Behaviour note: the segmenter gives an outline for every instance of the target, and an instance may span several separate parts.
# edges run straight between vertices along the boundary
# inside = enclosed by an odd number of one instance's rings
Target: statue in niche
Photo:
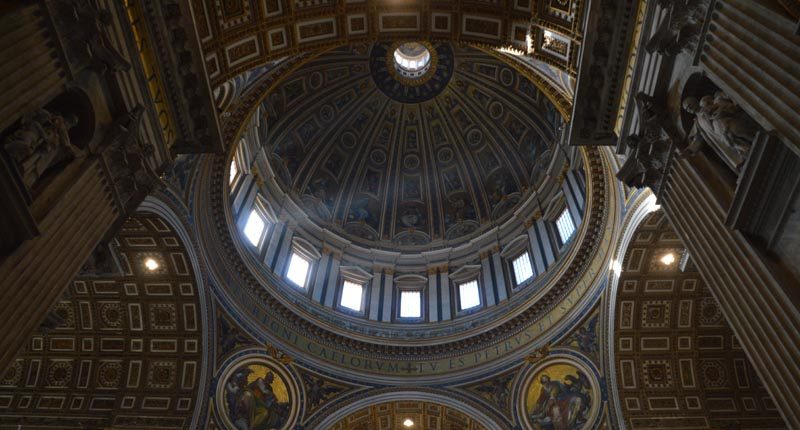
[[[706,95],[699,100],[694,97],[687,97],[683,102],[683,109],[689,113],[695,116],[695,122],[689,137],[689,143],[684,152],[691,154],[697,153],[704,144],[709,144],[714,150],[732,170],[738,172],[746,159],[759,128],[751,118],[724,93],[720,91],[712,95]]]
[[[46,171],[63,162],[84,156],[83,151],[71,144],[68,131],[78,123],[77,117],[71,114],[63,116],[52,113],[44,109],[38,109],[22,119],[19,127],[6,137],[3,147],[19,168],[24,184],[31,190]]]

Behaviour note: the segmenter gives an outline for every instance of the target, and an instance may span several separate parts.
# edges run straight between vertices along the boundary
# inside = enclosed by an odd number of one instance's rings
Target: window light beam
[[[556,223],[558,230],[562,243],[566,243],[571,237],[574,233],[576,229],[574,222],[570,214],[568,209],[564,209],[564,210],[557,220]]]
[[[364,290],[364,286],[347,280],[344,280],[342,288],[342,292],[340,304],[344,307],[354,311],[359,312],[362,310],[362,302]]]
[[[307,281],[310,269],[310,261],[295,252],[293,252],[291,256],[286,276],[286,278],[300,288],[306,288]]]
[[[479,286],[477,280],[474,280],[459,284],[459,298],[461,311],[474,308],[480,305],[480,295]]]
[[[258,246],[260,242],[266,226],[265,220],[257,210],[253,209],[250,214],[244,227],[243,232],[245,236],[254,246]]]
[[[421,291],[402,291],[400,299],[400,318],[421,318]]]
[[[512,264],[514,272],[514,276],[516,285],[518,286],[525,282],[533,276],[533,270],[529,253],[527,251],[522,254],[513,260]]]

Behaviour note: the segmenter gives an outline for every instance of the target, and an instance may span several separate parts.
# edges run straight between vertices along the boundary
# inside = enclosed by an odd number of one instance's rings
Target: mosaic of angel
[[[591,384],[587,376],[581,370],[569,365],[559,364],[548,367],[537,374],[535,379],[528,391],[528,405],[529,417],[534,429],[541,430],[578,430],[587,422],[592,400],[591,395]]]
[[[284,382],[265,366],[257,365],[250,365],[236,370],[225,383],[225,398],[229,417],[237,430],[263,430],[280,429],[285,426],[290,414],[290,406],[287,389]]]

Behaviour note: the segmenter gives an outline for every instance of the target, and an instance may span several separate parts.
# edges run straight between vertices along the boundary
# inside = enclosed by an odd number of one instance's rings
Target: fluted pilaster
[[[3,61],[0,65],[0,130],[5,129],[26,113],[45,104],[65,89],[66,75],[63,69],[56,48],[56,40],[49,30],[46,16],[38,4],[30,4],[0,18],[0,57]]]
[[[708,286],[721,306],[732,327],[777,405],[790,428],[800,428],[800,385],[793,382],[800,380],[800,317],[792,291],[794,286],[782,285],[777,281],[752,245],[737,231],[727,228],[724,224],[725,211],[718,204],[704,184],[704,180],[689,164],[687,159],[675,159],[671,169],[668,187],[663,196],[663,206],[679,235],[688,248]]]
[[[800,156],[800,36],[795,33],[796,24],[762,2],[749,0],[718,0],[714,7],[701,57],[701,65],[714,82],[735,98],[740,105],[767,130],[775,130]]]
[[[82,266],[98,243],[119,216],[112,199],[111,191],[97,159],[85,160],[80,173],[70,188],[54,202],[52,207],[38,223],[40,234],[24,242],[10,255],[0,262],[0,324],[0,369],[5,369],[33,330],[41,323],[53,303]]]

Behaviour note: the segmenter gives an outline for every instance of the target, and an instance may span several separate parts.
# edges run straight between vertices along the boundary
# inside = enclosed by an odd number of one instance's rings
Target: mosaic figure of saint
[[[542,374],[540,378],[541,388],[530,416],[535,429],[544,430],[576,430],[581,428],[586,422],[591,403],[590,384],[587,377],[578,370],[576,375],[566,375],[563,381],[554,381],[546,374]]]
[[[238,430],[269,430],[283,428],[289,416],[289,404],[279,402],[271,387],[275,377],[272,372],[267,372],[264,377],[259,377],[248,384],[248,375],[253,372],[248,368],[237,370],[226,384],[226,400],[228,404],[231,421]]]

